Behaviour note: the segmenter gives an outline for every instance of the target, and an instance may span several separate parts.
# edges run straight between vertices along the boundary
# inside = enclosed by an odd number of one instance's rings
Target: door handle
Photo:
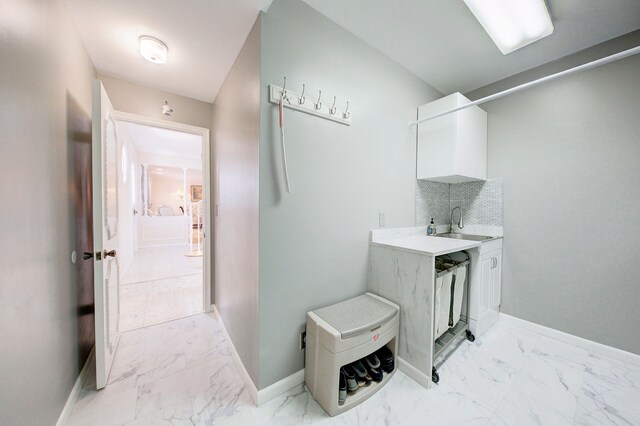
[[[84,260],[88,260],[94,257],[94,253],[92,252],[84,252],[83,254],[83,258]],[[102,260],[102,252],[99,251],[95,253],[95,259],[98,261]]]
[[[104,251],[104,258],[106,259],[107,256],[116,258],[116,250],[114,249],[109,251],[105,250]]]
[[[133,209],[133,214],[134,216],[137,215],[138,211],[135,209]]]

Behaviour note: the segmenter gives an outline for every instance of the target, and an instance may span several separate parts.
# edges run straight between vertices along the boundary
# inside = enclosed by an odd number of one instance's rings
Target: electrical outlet
[[[304,331],[300,333],[299,338],[299,350],[301,350],[305,349],[306,345],[306,331]]]
[[[379,213],[379,227],[385,227],[385,222],[386,220],[385,213],[381,213],[383,212]]]

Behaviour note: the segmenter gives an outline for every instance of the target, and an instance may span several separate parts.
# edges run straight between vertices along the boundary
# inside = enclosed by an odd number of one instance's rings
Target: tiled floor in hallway
[[[139,249],[131,266],[122,277],[120,289],[120,314],[119,327],[121,331],[127,331],[198,313],[203,311],[203,296],[202,257],[189,257],[184,255],[190,250],[187,245],[177,246]]]
[[[93,382],[88,380],[72,414],[70,425],[287,425],[310,424],[363,425],[587,425],[640,425],[640,369],[528,331],[502,321],[474,343],[465,342],[440,369],[440,384],[427,391],[398,370],[386,387],[357,407],[337,417],[330,418],[300,385],[260,407],[252,406],[248,392],[233,362],[228,342],[216,317],[209,313],[194,316],[122,334],[109,384],[106,389],[98,392],[92,390]]]

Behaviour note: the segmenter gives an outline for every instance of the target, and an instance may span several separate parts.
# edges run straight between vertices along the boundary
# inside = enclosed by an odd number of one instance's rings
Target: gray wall
[[[378,212],[385,212],[387,227],[413,226],[415,221],[416,144],[414,130],[407,123],[416,118],[416,107],[442,96],[438,92],[374,49],[299,0],[275,0],[262,21],[262,42],[260,172],[260,390],[303,368],[304,354],[298,348],[298,333],[304,329],[306,312],[366,292],[368,276],[368,238],[370,229],[378,227]],[[308,103],[319,89],[338,96],[341,110],[348,99],[353,109],[353,125],[349,127],[291,110],[285,110],[288,161],[292,193],[286,193],[282,172],[279,131],[277,125],[277,107],[269,103],[267,90],[270,83],[281,85],[286,75],[288,88],[299,92],[303,82],[308,86]]]
[[[71,119],[66,114],[77,105],[90,117],[91,111],[91,84],[95,71],[60,1],[16,0],[2,0],[0,23],[0,57],[2,61],[0,77],[0,204],[3,208],[0,223],[0,336],[0,411],[3,425],[52,425],[56,423],[79,372],[75,270],[69,255],[74,248],[74,212],[71,198],[72,174],[72,135],[68,132]]]
[[[636,266],[640,236],[640,108],[640,56],[635,56],[560,80],[483,105],[489,116],[489,176],[504,178],[504,233],[503,312],[521,318],[601,343],[640,354],[640,328],[638,324],[638,307],[640,303],[640,269]],[[620,39],[470,94],[474,98],[572,66],[586,59],[594,59],[640,43],[640,31]]]
[[[164,120],[211,129],[212,104],[205,102],[133,83],[120,79],[98,74],[113,105],[116,110]],[[166,99],[174,110],[172,116],[164,116],[161,111],[161,107]]]
[[[258,211],[259,189],[258,181],[260,132],[260,18],[259,16],[223,85],[213,106],[213,132],[215,171],[212,175],[217,184],[215,202],[218,206],[218,214],[215,224],[215,302],[235,347],[254,383],[258,383]]]

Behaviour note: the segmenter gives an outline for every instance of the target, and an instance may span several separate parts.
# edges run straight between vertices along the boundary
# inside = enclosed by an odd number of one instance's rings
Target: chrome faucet
[[[458,224],[459,229],[463,229],[464,228],[463,219],[463,214],[462,210],[460,206],[456,206],[451,210],[450,223],[450,228],[449,232],[454,234],[454,224],[453,220],[454,212],[457,208],[460,212],[460,216]]]

